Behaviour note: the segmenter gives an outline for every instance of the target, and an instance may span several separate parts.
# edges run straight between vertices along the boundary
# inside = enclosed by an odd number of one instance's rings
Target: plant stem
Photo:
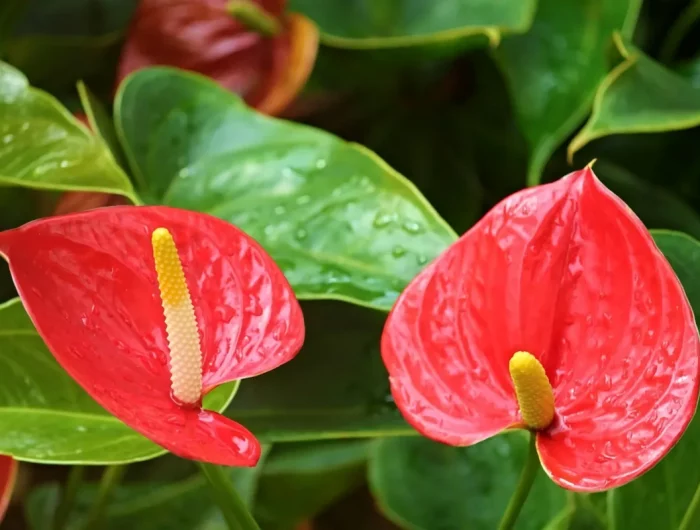
[[[84,530],[95,530],[102,528],[101,524],[106,510],[109,499],[114,488],[118,485],[126,470],[126,465],[114,465],[106,467],[99,484],[97,495],[90,509],[84,526]]]
[[[531,433],[526,460],[518,484],[505,512],[499,526],[499,530],[512,530],[523,506],[528,496],[537,473],[539,464],[539,460],[535,446],[536,437],[536,433]]]
[[[53,526],[54,530],[62,530],[67,524],[69,515],[72,510],[79,487],[82,482],[85,468],[82,466],[73,466],[70,471],[58,505],[54,514]]]
[[[693,497],[679,526],[679,530],[690,530],[691,528],[695,528],[698,526],[693,524],[700,510],[700,484],[699,482]]]
[[[249,512],[245,504],[231,482],[230,478],[223,467],[206,463],[198,462],[201,471],[207,480],[217,503],[225,519],[230,530],[260,530],[259,526]]]
[[[273,37],[280,33],[281,29],[281,25],[279,21],[271,15],[262,9],[259,5],[248,0],[230,0],[226,7],[227,12],[249,29],[265,37]]]

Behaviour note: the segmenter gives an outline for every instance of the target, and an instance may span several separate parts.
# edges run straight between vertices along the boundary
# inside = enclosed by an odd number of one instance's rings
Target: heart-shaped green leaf
[[[530,25],[536,2],[532,0],[449,0],[431,1],[419,0],[395,0],[391,1],[357,0],[350,2],[343,0],[290,0],[290,9],[303,13],[313,20],[321,29],[324,43],[342,48],[383,48],[411,46],[442,42],[478,35],[486,36],[493,42],[498,42],[502,32],[525,32]]]
[[[607,53],[612,43],[613,31],[621,29],[627,36],[634,28],[641,3],[640,0],[587,0],[576,2],[563,2],[559,0],[540,0],[532,29],[528,33],[505,39],[497,53],[509,83],[518,121],[530,147],[530,156],[527,181],[529,185],[539,184],[542,171],[549,158],[558,146],[583,120],[588,112],[597,87],[607,74]]]
[[[696,415],[683,436],[666,457],[648,472],[624,487],[608,492],[608,504],[611,508],[608,514],[610,521],[609,527],[618,530],[636,530],[642,528],[678,528],[700,482],[700,469],[697,465],[698,448],[700,444],[700,416]],[[700,314],[700,283],[698,273],[700,269],[700,243],[684,234],[670,231],[652,231],[655,241],[668,259],[679,277],[696,314]],[[700,527],[700,513],[696,513],[694,518],[688,521],[687,529]]]
[[[9,454],[20,460],[43,463],[82,464],[119,464],[145,460],[164,454],[165,450],[140,435],[101,408],[85,391],[74,382],[55,360],[34,328],[18,298],[0,306],[0,454]],[[235,394],[238,384],[231,383],[216,389],[205,398],[205,407],[215,410],[224,410]]]
[[[617,38],[618,48],[625,60],[612,71],[608,75],[600,85],[595,96],[592,113],[588,121],[573,139],[568,147],[569,157],[594,139],[613,134],[662,132],[692,128],[700,124],[700,89],[694,88],[686,79],[649,58],[631,45],[622,42],[621,38]]]
[[[496,528],[516,486],[527,451],[528,442],[523,432],[518,431],[500,435],[470,447],[454,447],[437,443],[423,437],[405,438],[389,438],[377,441],[370,458],[369,473],[370,487],[383,513],[402,528],[409,530],[492,530]],[[559,515],[566,506],[567,492],[553,484],[541,468],[515,528],[519,530],[542,530],[551,519]]]
[[[29,86],[27,80],[19,71],[5,63],[0,62],[0,184],[14,185],[37,189],[98,191],[123,195],[133,199],[133,190],[129,179],[121,170],[104,144],[71,116],[52,96]]]
[[[245,425],[262,440],[269,442],[415,434],[414,430],[402,419],[391,398],[387,373],[381,361],[379,346],[385,315],[362,308],[331,302],[315,302],[302,304],[307,327],[305,343],[300,353],[294,360],[264,375],[246,381],[226,414]]]
[[[281,267],[300,299],[338,299],[387,311],[405,285],[430,261],[457,237],[413,186],[367,149],[343,141],[323,131],[263,116],[246,108],[240,99],[204,77],[168,68],[152,68],[136,72],[122,84],[115,105],[115,124],[142,195],[149,201],[209,213],[237,225],[261,243]]]

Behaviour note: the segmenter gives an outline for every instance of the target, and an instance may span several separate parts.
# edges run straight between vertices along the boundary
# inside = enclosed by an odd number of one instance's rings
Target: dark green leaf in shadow
[[[506,39],[496,52],[508,80],[519,123],[529,143],[530,155],[527,180],[529,185],[539,184],[542,171],[549,158],[561,142],[565,140],[583,120],[588,112],[597,87],[607,73],[607,53],[612,45],[613,31],[621,29],[627,33],[633,31],[641,4],[641,0],[587,0],[576,2],[562,2],[558,0],[540,0],[532,29],[526,34]]]
[[[303,13],[320,26],[324,44],[346,48],[362,48],[367,49],[412,46],[429,44],[482,35],[497,44],[502,33],[526,31],[530,25],[535,7],[535,0],[493,0],[486,2],[479,0],[442,0],[438,2],[427,2],[423,0],[396,0],[379,2],[375,0],[354,0],[350,2],[343,0],[290,0],[290,9]]]
[[[27,80],[20,72],[5,63],[0,63],[0,183],[38,189],[98,191],[122,195],[133,199],[133,190],[129,179],[117,165],[109,151],[99,138],[93,136],[51,96],[28,85]]]
[[[79,386],[74,382],[55,360],[34,328],[18,298],[0,306],[0,454],[8,454],[19,460],[43,463],[78,464],[120,464],[150,459],[165,453],[163,449],[142,436],[105,411]],[[223,410],[232,399],[238,386],[237,382],[221,386],[205,397],[205,407],[215,410]]]
[[[254,514],[261,527],[267,530],[280,530],[291,529],[304,520],[310,519],[325,508],[362,484],[365,478],[365,469],[369,445],[367,440],[349,440],[345,441],[319,442],[275,445],[265,464],[258,486]]]
[[[593,140],[607,135],[620,134],[661,132],[685,129],[700,125],[700,89],[694,88],[687,80],[648,57],[631,45],[624,43],[618,38],[618,47],[625,60],[612,71],[599,86],[594,101],[592,113],[588,121],[572,140],[568,147],[569,157]]]
[[[123,83],[115,103],[115,124],[134,175],[147,201],[209,213],[236,224],[261,243],[281,267],[300,299],[331,298],[388,311],[400,291],[431,260],[455,240],[456,235],[412,185],[367,149],[341,140],[323,131],[267,117],[247,109],[239,98],[204,77],[168,68],[152,68],[136,72]]]
[[[370,457],[369,472],[370,486],[381,510],[391,520],[406,530],[492,530],[497,527],[517,483],[527,450],[527,437],[520,431],[500,435],[470,447],[451,447],[422,437],[406,438],[390,438],[378,440]],[[566,507],[567,493],[552,482],[540,468],[531,492],[515,527],[520,530],[541,530]]]
[[[327,301],[302,304],[307,327],[305,344],[296,358],[271,372],[246,381],[226,414],[245,425],[262,440],[271,442],[415,434],[414,430],[404,421],[393,403],[389,389],[388,377],[380,356],[379,343],[385,315],[363,308]]]

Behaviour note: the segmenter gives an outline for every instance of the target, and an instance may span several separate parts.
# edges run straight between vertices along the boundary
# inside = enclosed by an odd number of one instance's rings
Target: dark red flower
[[[302,314],[290,286],[273,261],[257,243],[234,226],[208,215],[162,207],[113,207],[40,220],[0,234],[0,252],[8,259],[12,275],[23,303],[43,340],[61,365],[98,403],[132,428],[179,456],[226,465],[256,465],[260,452],[259,443],[248,430],[224,416],[201,408],[201,400],[182,407],[172,399],[179,360],[175,355],[181,345],[172,320],[168,320],[167,293],[161,298],[157,276],[151,237],[158,228],[167,228],[177,246],[169,259],[181,260],[182,267],[172,263],[164,271],[177,280],[177,270],[184,270],[183,289],[186,281],[192,303],[189,308],[195,339],[184,346],[201,345],[199,384],[202,396],[222,383],[262,374],[290,360],[302,346],[304,330]]]
[[[698,394],[698,335],[693,313],[679,280],[641,222],[622,201],[601,184],[589,167],[549,184],[524,190],[505,199],[429,266],[403,292],[389,316],[382,339],[382,355],[389,372],[394,399],[407,420],[426,436],[453,445],[468,446],[514,427],[537,430],[537,449],[546,472],[561,486],[578,491],[596,491],[620,486],[644,472],[661,459],[681,436],[695,412]],[[512,380],[519,384],[517,397]]]
[[[16,479],[18,468],[18,462],[9,456],[0,455],[0,522],[2,522],[12,496]]]
[[[128,74],[141,68],[154,65],[168,65],[200,73],[212,78],[228,89],[243,96],[248,104],[267,114],[278,114],[289,104],[303,87],[313,68],[319,39],[317,27],[306,18],[297,14],[285,14],[286,0],[250,0],[279,23],[282,30],[275,36],[266,36],[249,29],[227,12],[228,0],[141,0],[131,24],[118,68],[117,81],[121,82]]]

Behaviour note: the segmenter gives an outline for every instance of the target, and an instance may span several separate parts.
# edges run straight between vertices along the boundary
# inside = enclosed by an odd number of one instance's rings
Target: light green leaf
[[[700,89],[695,88],[682,77],[646,56],[640,51],[618,39],[618,47],[625,60],[612,71],[599,86],[594,101],[593,110],[589,120],[573,139],[567,148],[570,159],[579,150],[594,139],[613,134],[620,134],[662,132],[692,128],[700,124]]]
[[[307,327],[305,345],[294,360],[268,373],[246,381],[226,414],[246,426],[262,440],[270,442],[366,437],[415,434],[414,430],[404,421],[391,399],[387,374],[382,362],[379,347],[385,315],[363,308],[331,302],[302,303]]]
[[[503,32],[525,32],[530,25],[536,2],[532,0],[443,0],[437,2],[427,2],[423,0],[392,0],[388,1],[364,0],[328,0],[321,2],[314,0],[290,0],[290,9],[303,13],[320,26],[324,43],[332,46],[362,49],[387,48],[422,45],[449,41],[474,36],[485,36],[495,44]]]
[[[147,460],[165,453],[163,449],[134,431],[100,407],[83,389],[74,382],[55,360],[34,328],[18,298],[0,306],[0,454],[9,454],[19,460],[44,463],[108,465]],[[215,410],[224,410],[235,394],[238,384],[231,383],[216,389],[205,398],[205,407]]]
[[[388,311],[401,290],[429,262],[457,237],[413,186],[367,149],[343,141],[323,131],[263,116],[246,108],[240,99],[206,78],[168,68],[152,68],[136,72],[122,84],[115,103],[115,124],[142,195],[149,201],[209,213],[237,225],[262,244],[281,267],[300,299],[337,299]]]
[[[400,527],[407,530],[492,530],[497,527],[517,483],[527,450],[527,440],[523,432],[513,432],[500,435],[470,447],[454,447],[438,443],[422,437],[406,438],[390,438],[378,440],[370,458],[369,473],[370,487],[382,512]],[[540,468],[531,492],[515,527],[519,530],[542,530],[551,519],[559,515],[566,505],[566,491],[556,486]]]
[[[38,189],[98,191],[123,195],[133,199],[134,193],[129,179],[121,170],[104,144],[81,125],[51,96],[29,86],[26,78],[18,71],[5,63],[0,62],[0,183]]]
[[[586,0],[575,2],[563,2],[559,0],[540,0],[532,29],[526,34],[505,39],[497,53],[509,84],[519,124],[530,146],[530,156],[527,181],[529,185],[539,184],[543,168],[554,151],[583,120],[588,112],[597,87],[608,71],[607,53],[612,45],[613,32],[624,28],[628,33],[633,30],[641,4],[641,0]]]

